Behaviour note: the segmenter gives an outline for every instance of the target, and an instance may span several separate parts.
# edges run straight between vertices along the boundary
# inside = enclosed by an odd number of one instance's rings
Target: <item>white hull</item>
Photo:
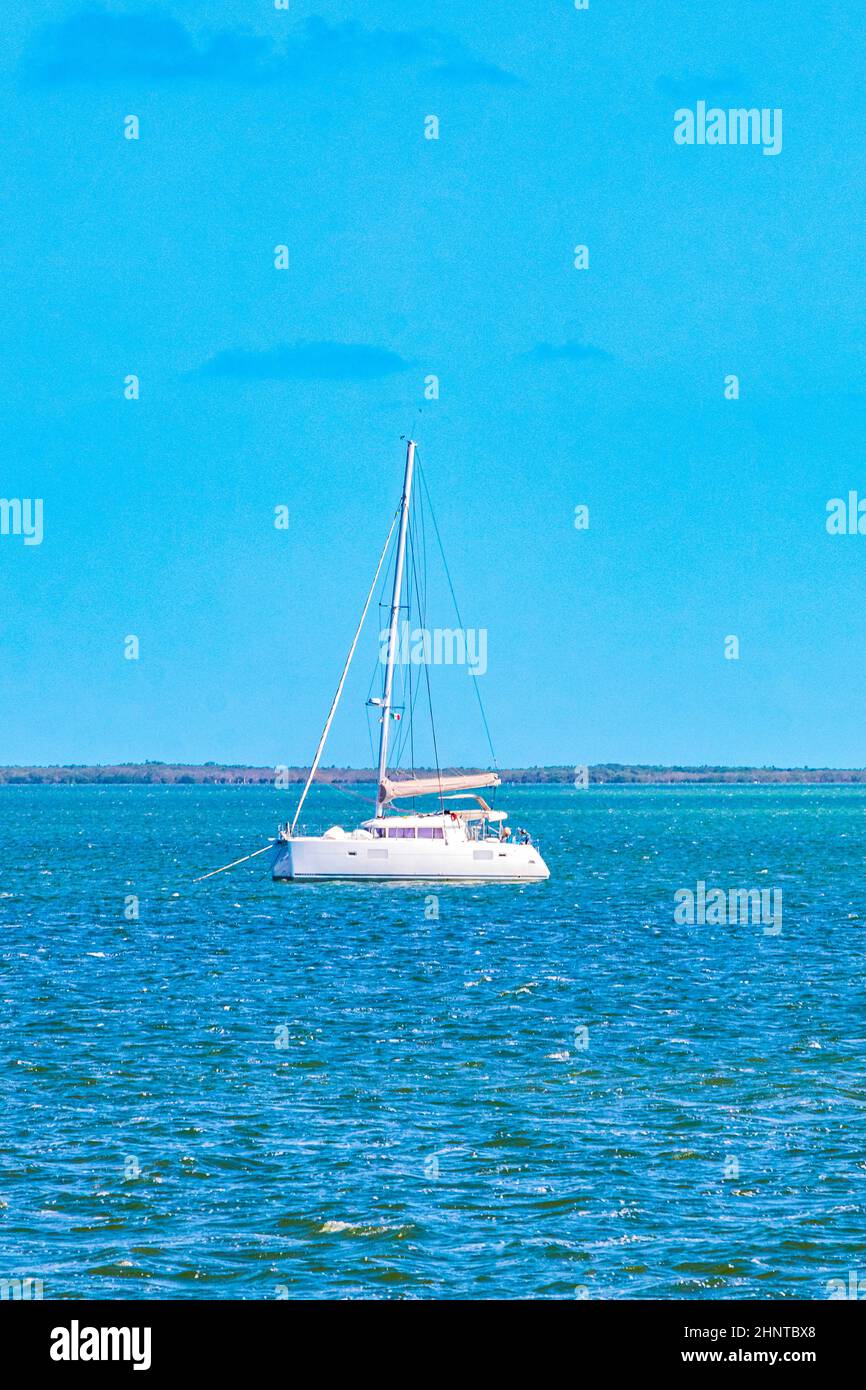
[[[410,840],[390,840],[385,844],[347,838],[335,840],[319,837],[293,837],[278,843],[272,870],[273,878],[286,880],[335,879],[351,880],[362,879],[388,880],[529,882],[548,879],[549,871],[536,846],[531,844],[500,843],[496,840],[453,842]]]

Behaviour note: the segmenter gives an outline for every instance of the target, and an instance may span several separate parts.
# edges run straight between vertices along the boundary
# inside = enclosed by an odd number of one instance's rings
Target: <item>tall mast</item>
[[[415,442],[410,439],[407,444],[407,453],[402,497],[400,509],[400,522],[391,608],[386,671],[383,695],[377,783],[376,816],[381,813],[384,803],[382,787],[387,767],[387,757],[391,711],[393,678],[397,647],[399,618],[410,498],[414,466]]]

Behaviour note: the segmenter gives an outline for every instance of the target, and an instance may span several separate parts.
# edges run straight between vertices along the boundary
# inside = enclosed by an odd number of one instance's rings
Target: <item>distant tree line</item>
[[[274,785],[278,769],[215,764],[181,765],[151,761],[139,764],[0,767],[0,784],[13,785]],[[683,766],[603,764],[588,768],[588,779],[591,784],[623,785],[660,784],[803,784],[866,784],[866,769],[731,767],[719,765]],[[503,782],[514,784],[572,784],[578,769],[569,765],[499,770]],[[318,769],[318,783],[367,784],[376,782],[373,769],[329,767]],[[305,782],[308,768],[279,768],[280,785]],[[435,769],[417,769],[418,775],[435,775]]]

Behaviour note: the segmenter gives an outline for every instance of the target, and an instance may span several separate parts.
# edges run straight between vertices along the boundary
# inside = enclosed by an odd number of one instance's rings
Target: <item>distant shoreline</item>
[[[42,766],[10,766],[0,768],[0,785],[275,785],[303,784],[308,774],[308,768],[280,768],[208,763],[195,765],[147,762],[130,764]],[[866,769],[627,765],[607,764],[588,767],[588,783],[595,785],[643,785],[866,784]],[[499,770],[503,783],[515,785],[566,785],[575,783],[576,770],[573,765],[549,766]],[[321,784],[366,785],[376,784],[372,768],[320,767],[315,781]],[[418,773],[435,774],[435,769],[418,769]]]

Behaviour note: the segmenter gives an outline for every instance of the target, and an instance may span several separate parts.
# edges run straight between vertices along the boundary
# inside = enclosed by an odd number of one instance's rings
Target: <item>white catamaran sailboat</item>
[[[402,497],[378,565],[303,792],[292,823],[280,828],[272,870],[274,879],[485,880],[524,882],[549,878],[549,871],[538,849],[524,830],[514,835],[506,825],[506,812],[492,809],[477,792],[501,785],[497,772],[454,775],[440,774],[399,778],[388,776],[389,729],[400,714],[393,709],[393,687],[416,444],[408,441]],[[383,695],[368,702],[380,712],[378,771],[375,815],[353,830],[334,825],[319,837],[296,833],[300,813],[317,770],[379,575],[396,525],[398,529]],[[427,812],[397,813],[392,808],[396,800],[438,798],[438,809]]]

